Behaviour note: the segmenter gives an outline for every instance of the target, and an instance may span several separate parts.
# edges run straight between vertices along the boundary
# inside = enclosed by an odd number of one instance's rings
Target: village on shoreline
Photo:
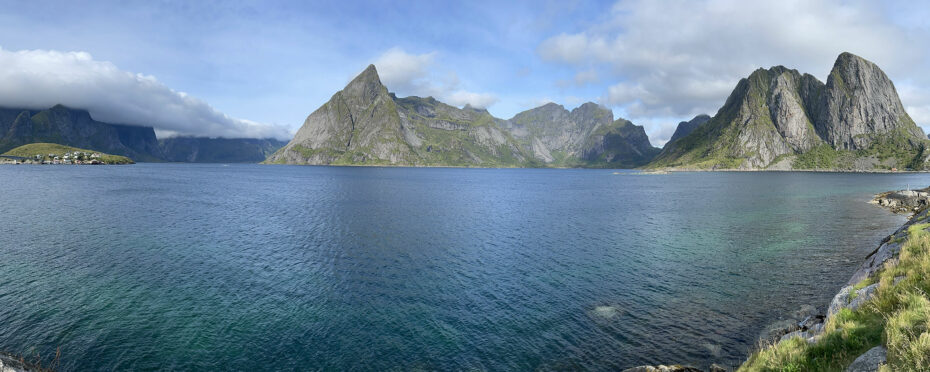
[[[62,155],[51,154],[43,155],[35,155],[31,157],[26,157],[6,155],[0,155],[0,164],[8,164],[12,165],[19,164],[60,165],[101,165],[108,164],[101,160],[102,154],[95,152],[68,152]]]

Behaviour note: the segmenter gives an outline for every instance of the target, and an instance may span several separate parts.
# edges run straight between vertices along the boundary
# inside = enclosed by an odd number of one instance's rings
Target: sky
[[[58,103],[89,110],[96,120],[154,126],[159,136],[182,135],[291,138],[307,117],[369,64],[375,64],[384,85],[400,96],[431,96],[453,105],[484,107],[501,119],[552,101],[571,109],[591,100],[612,109],[615,115],[644,126],[654,146],[664,145],[679,122],[701,113],[715,114],[739,80],[756,69],[782,65],[825,80],[837,56],[846,50],[877,63],[893,80],[910,116],[930,133],[930,21],[930,6],[908,1],[841,1],[837,0],[749,2],[732,0],[510,1],[439,2],[435,1],[26,1],[0,0],[0,107],[46,108]]]

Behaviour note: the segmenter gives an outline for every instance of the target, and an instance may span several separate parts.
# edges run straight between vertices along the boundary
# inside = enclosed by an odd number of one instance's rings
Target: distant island
[[[0,155],[0,164],[24,164],[69,165],[107,165],[134,164],[133,160],[128,157],[103,153],[96,151],[83,149],[51,143],[35,143],[17,147]]]
[[[265,161],[276,164],[424,166],[641,168],[669,170],[792,170],[871,171],[927,170],[930,141],[906,112],[890,79],[873,63],[850,53],[840,54],[826,82],[782,66],[759,69],[737,83],[729,98],[714,116],[700,115],[689,121],[681,122],[670,141],[661,149],[652,146],[642,126],[614,116],[611,110],[589,102],[570,111],[553,102],[518,114],[506,120],[491,116],[487,110],[471,107],[458,108],[429,97],[398,98],[383,85],[373,64],[309,116],[293,139]]]

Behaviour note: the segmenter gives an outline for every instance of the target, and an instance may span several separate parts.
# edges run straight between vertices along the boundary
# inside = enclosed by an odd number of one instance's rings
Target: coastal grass
[[[857,284],[855,288],[860,289],[875,283],[879,283],[874,297],[856,310],[843,309],[828,321],[822,334],[814,344],[799,337],[765,346],[755,353],[740,367],[738,371],[844,371],[853,360],[866,351],[881,344],[887,348],[887,364],[882,367],[881,371],[925,371],[930,365],[930,259],[930,223],[920,223],[909,226],[907,239],[903,245],[899,258],[888,260],[878,274]]]

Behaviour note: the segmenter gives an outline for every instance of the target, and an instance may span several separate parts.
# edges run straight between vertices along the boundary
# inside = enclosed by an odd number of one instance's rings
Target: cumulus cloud
[[[292,134],[286,127],[230,117],[201,100],[171,89],[152,76],[123,71],[110,62],[95,60],[90,54],[83,52],[64,52],[44,50],[32,50],[12,51],[0,48],[0,106],[18,108],[44,109],[58,104],[88,110],[93,118],[99,121],[135,125],[153,126],[159,134],[174,134],[232,138],[237,137],[250,137],[290,139]]]
[[[930,83],[924,50],[914,45],[928,45],[928,34],[895,21],[880,3],[842,0],[755,2],[732,0],[631,0],[615,3],[606,20],[578,33],[559,34],[544,40],[537,48],[538,55],[544,60],[569,66],[583,72],[595,68],[606,72],[614,83],[603,92],[602,102],[625,110],[630,117],[643,119],[669,117],[669,123],[649,135],[670,135],[668,128],[698,113],[714,114],[738,81],[756,68],[782,65],[812,74],[824,81],[838,54],[846,50],[878,63],[893,79],[919,76],[920,83]],[[904,102],[919,123],[930,124],[930,99],[927,91],[914,88]]]
[[[401,49],[396,47],[388,50],[378,57],[374,63],[381,79],[388,89],[401,95],[431,96],[451,105],[459,106],[470,105],[477,108],[487,108],[498,101],[498,97],[494,94],[473,92],[463,89],[456,73],[451,71],[442,72],[436,67],[435,60],[438,53],[412,54],[408,53]]]

